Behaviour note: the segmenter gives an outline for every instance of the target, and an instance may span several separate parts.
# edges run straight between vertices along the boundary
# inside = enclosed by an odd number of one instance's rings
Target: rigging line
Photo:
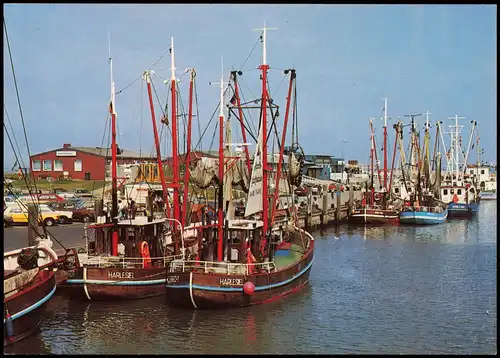
[[[251,126],[254,132],[253,131],[252,137],[255,138],[257,137],[256,133],[258,133],[252,120],[249,120],[245,114],[245,110],[244,112],[242,108],[243,118],[244,120],[247,124],[249,128]],[[246,102],[246,101],[240,87],[240,93],[239,93],[244,102]],[[250,114],[249,117],[251,117]],[[250,131],[249,132],[250,134]]]
[[[18,106],[19,108],[22,125],[26,144],[26,149],[28,153],[28,157],[31,158],[31,154],[28,141],[25,123],[21,105],[19,92],[14,67],[11,50],[10,43],[8,36],[5,18],[3,18],[3,22],[4,26],[6,40],[8,48],[10,63],[15,87]],[[32,172],[31,174],[33,181],[33,186],[38,194],[38,190],[36,186],[36,181]],[[46,227],[42,224],[43,231],[46,235]],[[39,199],[37,195],[37,202],[39,206]],[[31,196],[31,193],[28,185],[28,190]]]
[[[259,36],[256,42],[252,48],[250,52],[244,62],[241,66],[241,68],[243,68],[247,62],[251,55],[255,49],[255,48],[260,41],[261,40],[260,36]],[[240,70],[241,72],[241,69]]]
[[[198,122],[198,134],[200,137],[201,139],[201,125],[199,113],[198,98],[196,86],[197,81],[194,81],[193,85],[195,94],[196,104],[196,114]],[[202,145],[200,145],[200,150],[203,151]]]
[[[200,144],[203,138],[213,119],[218,110],[220,105],[221,105],[220,100],[214,111],[211,117],[199,139],[195,147],[193,148],[197,148]],[[223,95],[226,95],[225,94],[228,89],[228,87],[226,87],[226,90],[225,90]],[[218,121],[217,122],[218,124]],[[217,126],[216,127],[217,129]]]
[[[100,147],[100,154],[102,154],[103,146],[106,133],[107,125],[108,127],[108,122],[110,117],[110,113],[108,112],[105,119],[105,122],[103,134]],[[94,180],[92,189],[92,193],[95,189],[95,178]]]
[[[246,123],[242,123],[239,121],[243,126],[244,128],[251,137],[256,141],[257,141],[257,139],[245,124]],[[229,110],[235,117],[239,119],[238,114],[232,109],[234,108],[229,108]]]
[[[10,118],[7,111],[6,105],[4,103],[4,108],[5,112],[14,140],[17,149],[20,154],[22,153],[19,147],[15,134],[13,127],[11,123]],[[19,161],[16,157],[16,161],[24,167],[22,168],[26,168],[26,165],[24,161],[21,154],[21,161]]]
[[[117,95],[121,93],[133,85],[140,79],[142,78],[142,75],[137,78],[131,83],[122,89],[115,93],[115,95]]]

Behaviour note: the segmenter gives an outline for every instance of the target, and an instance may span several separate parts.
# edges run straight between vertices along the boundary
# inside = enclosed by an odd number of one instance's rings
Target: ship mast
[[[174,40],[172,36],[171,41],[171,46],[170,50],[171,54],[171,88],[172,102],[171,106],[172,110],[172,115],[171,119],[172,123],[172,147],[173,181],[172,185],[174,193],[173,192],[174,220],[181,221],[179,197],[179,171],[178,150],[177,127],[177,115],[176,110],[177,110],[176,87],[177,80],[175,75],[175,71]],[[176,245],[176,254],[178,244],[177,240],[175,240]],[[174,226],[174,231],[176,231],[176,226]]]
[[[190,172],[189,167],[190,165],[191,147],[192,117],[193,94],[193,90],[194,80],[196,75],[195,68],[189,69],[190,73],[189,99],[188,117],[187,140],[187,148],[185,160],[184,179],[184,192],[183,199],[182,222],[182,226],[185,226],[188,213],[188,204],[189,184]]]
[[[111,122],[111,129],[112,145],[111,143],[112,159],[111,167],[112,175],[112,197],[111,218],[114,223],[112,233],[112,256],[118,256],[118,240],[119,242],[118,234],[117,221],[116,217],[118,216],[117,189],[117,154],[116,131],[116,118],[117,116],[115,106],[115,85],[113,79],[113,71],[110,45],[110,41],[108,37],[109,55],[110,74],[111,96],[110,104]]]
[[[387,179],[388,175],[387,170],[387,98],[385,98],[384,111],[384,134],[383,132],[384,138],[384,150],[383,148],[384,154],[384,187],[387,192]]]
[[[464,127],[458,125],[458,119],[465,119],[465,117],[459,117],[456,113],[456,115],[452,117],[447,118],[451,120],[455,119],[455,125],[451,125],[448,127],[453,128],[454,128],[454,134],[452,131],[452,146],[454,146],[454,154],[456,182],[457,186],[458,185],[459,177],[459,154],[460,150],[459,135],[461,127]]]
[[[262,119],[261,123],[262,137],[262,179],[263,183],[262,188],[262,198],[263,202],[262,209],[263,231],[265,235],[269,232],[269,213],[268,176],[270,168],[268,166],[267,159],[267,102],[268,98],[267,87],[267,71],[269,67],[267,64],[267,30],[277,29],[275,28],[267,28],[265,23],[263,29],[253,29],[259,31],[263,31],[262,39],[263,47],[263,61],[259,68],[262,72],[262,90],[261,107]],[[266,246],[266,237],[261,242],[261,252]]]
[[[217,256],[217,261],[223,261],[223,240],[224,236],[223,233],[224,215],[223,211],[224,201],[223,185],[224,173],[224,121],[225,118],[224,113],[224,91],[223,70],[223,59],[221,55],[221,78],[219,83],[210,83],[212,84],[220,84],[219,127],[219,153],[218,182],[218,214],[217,225],[218,233]]]
[[[142,78],[146,81],[152,121],[153,132],[154,136],[156,153],[157,157],[157,162],[158,168],[162,189],[163,199],[166,204],[166,208],[169,208],[168,201],[168,195],[164,173],[162,160],[161,157],[160,144],[156,122],[152,93],[151,84],[151,74],[155,72],[149,70],[145,70]],[[166,211],[166,216],[169,217],[168,209]]]

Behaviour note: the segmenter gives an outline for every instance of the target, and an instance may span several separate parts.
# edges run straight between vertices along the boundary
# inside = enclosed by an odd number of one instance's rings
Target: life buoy
[[[147,268],[151,267],[151,261],[148,243],[146,241],[142,241],[140,249],[141,255],[143,259],[143,268]]]
[[[379,199],[380,201],[381,197],[380,193],[375,193],[374,198],[377,202]]]

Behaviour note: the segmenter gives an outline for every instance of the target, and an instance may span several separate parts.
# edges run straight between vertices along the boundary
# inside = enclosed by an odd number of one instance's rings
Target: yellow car
[[[28,224],[28,211],[26,208],[22,208],[15,206],[10,206],[5,209],[4,213],[4,217],[8,216],[12,218],[12,224]],[[44,212],[42,211],[39,216],[38,220],[40,225],[43,222],[47,226],[52,226],[58,222],[59,222],[59,215],[52,212]]]

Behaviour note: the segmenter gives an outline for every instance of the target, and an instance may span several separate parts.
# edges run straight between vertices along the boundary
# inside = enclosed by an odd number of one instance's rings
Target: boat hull
[[[475,214],[479,211],[480,205],[479,203],[466,204],[464,203],[450,203],[448,206],[448,216],[453,217],[470,216]]]
[[[68,273],[68,278],[61,286],[69,293],[71,298],[83,300],[129,300],[138,299],[161,295],[165,294],[165,267],[143,268],[117,268],[81,267]]]
[[[41,321],[45,307],[47,301],[52,297],[56,290],[55,272],[47,270],[43,270],[38,273],[38,277],[34,280],[32,284],[23,289],[19,292],[5,299],[4,300],[4,347],[21,340],[36,332]],[[6,321],[7,315],[7,310],[11,317],[12,321],[12,336],[7,337],[7,325]]]
[[[444,210],[443,212],[439,213],[434,212],[408,211],[404,211],[400,213],[400,224],[423,225],[433,225],[442,223],[446,221],[448,214],[448,210]]]
[[[349,222],[359,224],[365,224],[386,225],[384,224],[393,225],[397,225],[399,222],[399,213],[394,210],[387,210],[367,208],[368,209],[354,209],[349,218]]]
[[[166,297],[168,304],[175,307],[204,309],[235,308],[272,302],[298,291],[308,283],[309,275],[313,260],[313,253],[312,249],[300,261],[281,270],[269,273],[249,275],[235,275],[213,274],[201,272],[167,272]],[[252,282],[256,290],[251,294],[244,293],[243,284],[248,281]]]

